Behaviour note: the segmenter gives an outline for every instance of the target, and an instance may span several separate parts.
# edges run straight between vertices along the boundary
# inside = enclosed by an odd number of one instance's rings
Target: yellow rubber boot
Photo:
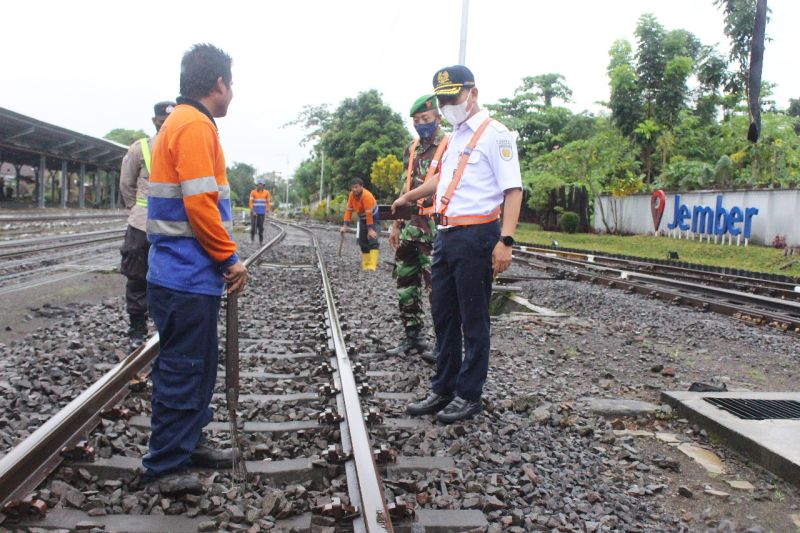
[[[369,253],[362,253],[362,265],[361,263],[362,270],[369,270],[370,268],[371,261],[371,257]]]
[[[369,270],[375,271],[378,265],[379,257],[379,250],[375,249],[369,251],[370,259]]]

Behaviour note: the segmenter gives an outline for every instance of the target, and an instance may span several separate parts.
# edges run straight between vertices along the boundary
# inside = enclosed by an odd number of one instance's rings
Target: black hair
[[[197,99],[208,96],[214,87],[220,77],[228,88],[232,79],[231,67],[232,61],[231,57],[219,48],[207,43],[200,43],[192,46],[184,55],[181,62],[180,83],[180,92],[182,96]]]
[[[364,183],[362,179],[360,178],[353,178],[350,183],[350,186],[358,185],[363,187]]]

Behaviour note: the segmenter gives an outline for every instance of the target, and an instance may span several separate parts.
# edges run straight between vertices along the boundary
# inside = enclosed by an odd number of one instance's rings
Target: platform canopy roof
[[[128,147],[112,141],[84,134],[38,120],[0,107],[0,160],[20,165],[39,166],[42,154],[47,158],[46,167],[53,169],[60,169],[63,161],[67,162],[69,171],[77,171],[82,163],[89,169],[119,170],[123,158]]]

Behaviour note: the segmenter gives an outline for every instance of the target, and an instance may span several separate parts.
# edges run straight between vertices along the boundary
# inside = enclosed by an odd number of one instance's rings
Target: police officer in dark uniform
[[[399,207],[436,193],[434,220],[438,229],[434,245],[432,271],[432,312],[437,341],[436,373],[431,381],[432,391],[425,399],[408,405],[407,410],[412,415],[435,414],[442,423],[452,423],[472,416],[482,409],[481,396],[488,372],[490,344],[490,326],[489,307],[493,278],[510,267],[515,232],[522,201],[522,185],[515,138],[506,127],[491,118],[478,104],[478,90],[472,72],[462,64],[438,70],[432,79],[441,112],[455,128],[441,161],[439,179],[427,179],[425,184],[402,195],[393,205]]]

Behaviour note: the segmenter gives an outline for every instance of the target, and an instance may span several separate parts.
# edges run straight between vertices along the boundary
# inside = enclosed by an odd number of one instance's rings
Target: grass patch
[[[657,259],[667,259],[669,250],[678,252],[681,261],[692,263],[710,265],[800,277],[800,256],[783,256],[783,251],[771,247],[752,245],[745,247],[732,246],[646,235],[623,236],[586,234],[571,234],[537,230],[534,224],[520,223],[515,236],[516,240],[536,244],[549,244],[555,239],[561,247],[580,249]],[[784,270],[780,268],[793,261],[797,261]]]

